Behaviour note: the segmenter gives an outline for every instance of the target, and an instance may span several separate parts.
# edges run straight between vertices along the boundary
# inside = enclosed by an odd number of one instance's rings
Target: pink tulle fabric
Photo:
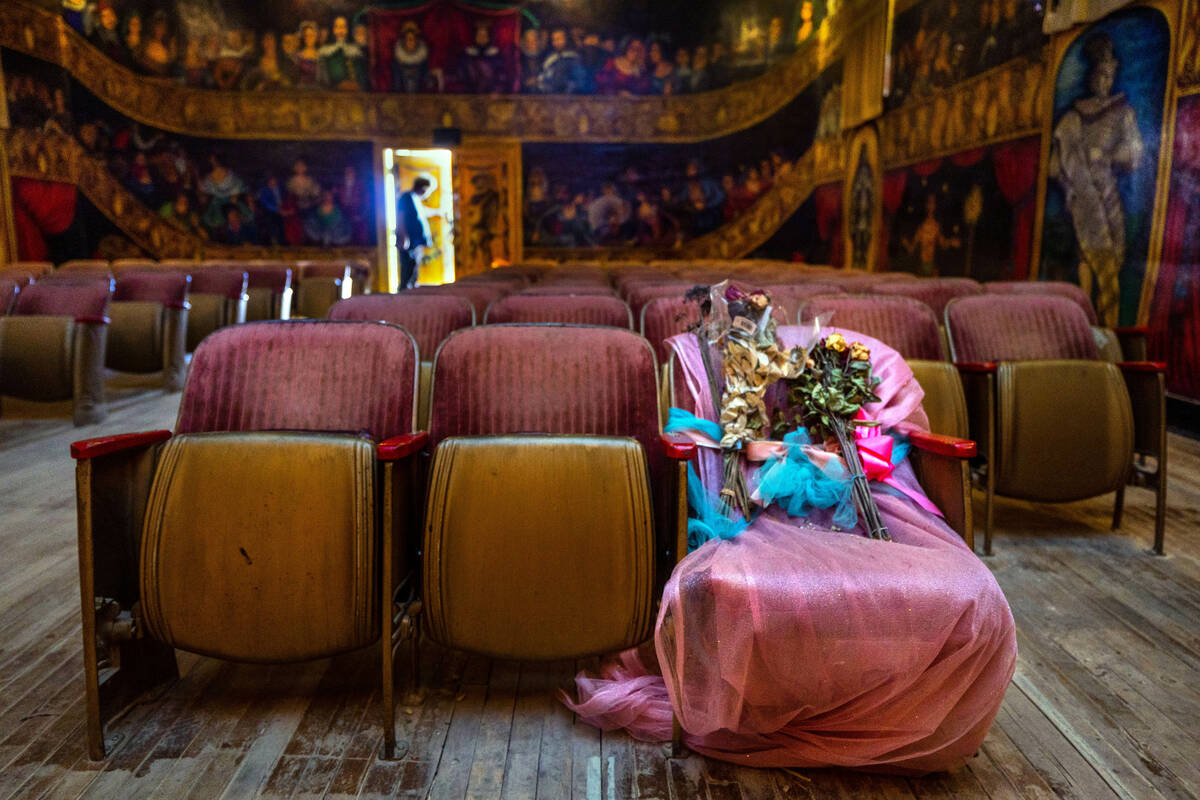
[[[836,767],[914,775],[959,767],[978,750],[997,712],[1016,665],[1015,628],[1009,605],[991,573],[944,521],[889,489],[871,486],[893,542],[872,541],[860,533],[832,531],[826,512],[800,520],[771,508],[735,539],[710,541],[681,561],[667,584],[656,628],[653,654],[628,650],[598,676],[577,676],[578,701],[565,700],[584,720],[606,730],[624,728],[640,740],[669,740],[673,709],[682,724],[688,746],[704,755],[757,767]],[[845,332],[870,347],[881,399],[865,410],[886,427],[928,427],[921,405],[923,394],[904,361],[892,349],[863,335]],[[670,340],[699,416],[715,419],[696,338],[688,333]],[[720,455],[701,450],[700,475],[710,489],[720,480]],[[894,472],[901,484],[920,491],[907,461]],[[781,341],[790,345],[805,335],[799,328],[780,328]]]

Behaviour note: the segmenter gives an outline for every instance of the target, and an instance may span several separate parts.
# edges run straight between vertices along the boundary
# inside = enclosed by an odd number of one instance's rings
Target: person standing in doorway
[[[413,182],[410,190],[401,193],[397,200],[397,241],[400,252],[399,258],[401,268],[400,289],[415,288],[419,266],[424,249],[432,244],[432,236],[428,220],[431,213],[421,201],[433,191],[433,180],[427,176],[418,176]]]

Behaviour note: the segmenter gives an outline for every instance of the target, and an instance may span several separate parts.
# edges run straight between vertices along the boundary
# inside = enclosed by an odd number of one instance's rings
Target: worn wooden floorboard
[[[84,739],[73,472],[67,445],[76,438],[173,426],[178,400],[135,380],[120,380],[108,421],[82,429],[71,428],[64,407],[8,402],[0,425],[0,676],[0,798],[323,798],[425,797],[470,798],[784,800],[791,798],[985,798],[994,799],[1200,798],[1200,443],[1173,436],[1166,558],[1150,555],[1154,500],[1148,491],[1129,489],[1122,531],[1110,533],[1111,497],[1061,506],[1001,501],[997,511],[996,555],[986,560],[1008,597],[1017,622],[1020,652],[1017,674],[985,745],[966,767],[952,773],[912,778],[821,770],[758,770],[693,755],[667,760],[662,745],[594,729],[578,721],[556,698],[580,668],[596,668],[596,661],[537,664],[493,662],[422,644],[422,692],[407,698],[408,662],[403,656],[397,668],[397,758],[381,760],[378,650],[373,649],[308,664],[268,667],[226,663],[180,654],[182,677],[145,697],[108,727],[109,757],[100,763],[87,759]]]

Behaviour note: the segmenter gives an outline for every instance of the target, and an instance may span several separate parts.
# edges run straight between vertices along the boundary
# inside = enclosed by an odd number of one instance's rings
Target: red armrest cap
[[[90,459],[126,450],[158,444],[171,438],[172,434],[170,430],[155,430],[150,431],[93,438],[75,442],[70,445],[70,451],[72,459],[81,460]]]
[[[94,324],[107,325],[111,323],[111,318],[107,316],[85,315],[75,317],[75,322],[79,324]]]
[[[1137,361],[1135,362],[1122,362],[1118,363],[1118,367],[1124,372],[1143,373],[1165,373],[1167,369],[1167,364],[1163,362],[1143,361]]]
[[[959,362],[955,365],[960,372],[977,373],[994,373],[997,369],[997,364],[994,362]]]
[[[665,455],[671,460],[685,461],[689,460],[695,456],[697,451],[697,443],[677,434],[662,434],[661,438],[663,443]]]
[[[416,453],[425,447],[428,441],[428,433],[423,431],[404,434],[387,439],[377,445],[377,459],[381,461],[396,461]]]
[[[1148,335],[1149,331],[1149,326],[1124,326],[1115,328],[1114,327],[1114,332],[1118,334],[1123,334],[1130,335],[1134,334],[1139,335]]]
[[[940,455],[957,458],[971,458],[977,455],[977,445],[975,441],[917,430],[909,433],[909,439],[912,445],[920,449]]]

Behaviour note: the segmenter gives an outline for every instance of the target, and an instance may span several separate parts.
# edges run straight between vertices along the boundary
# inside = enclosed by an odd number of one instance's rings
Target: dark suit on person
[[[432,236],[421,199],[411,190],[400,194],[397,200],[397,232],[400,255],[401,276],[400,285],[402,289],[412,288],[416,285],[417,271],[423,249],[432,243]]]

